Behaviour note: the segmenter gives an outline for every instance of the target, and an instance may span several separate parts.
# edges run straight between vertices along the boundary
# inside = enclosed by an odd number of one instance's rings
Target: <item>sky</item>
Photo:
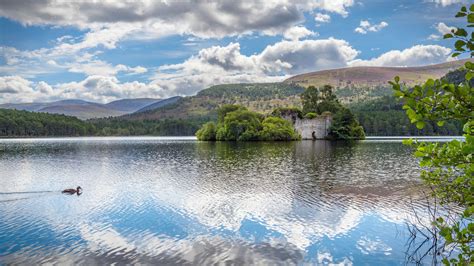
[[[104,103],[123,98],[164,98],[178,95],[187,96],[213,85],[227,83],[258,82],[278,82],[297,74],[328,69],[356,66],[415,66],[439,63],[451,60],[453,40],[442,40],[442,35],[457,27],[465,26],[463,20],[453,17],[466,0],[417,0],[397,1],[375,0],[302,0],[222,1],[155,1],[151,0],[117,1],[1,0],[0,5],[0,103],[15,102],[38,102],[68,99],[80,99]]]

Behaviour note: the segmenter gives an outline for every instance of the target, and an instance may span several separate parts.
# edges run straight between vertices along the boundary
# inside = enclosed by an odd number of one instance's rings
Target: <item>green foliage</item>
[[[465,29],[461,28],[457,28],[452,30],[451,29],[451,33],[445,34],[443,38],[448,39],[452,38],[456,39],[455,45],[455,52],[451,55],[454,57],[464,53],[469,53],[471,57],[474,57],[474,41],[472,33],[468,33]],[[474,27],[474,10],[469,8],[469,11],[466,7],[462,7],[462,8],[456,15],[456,17],[466,17],[467,23],[467,28]],[[472,9],[472,4],[471,7]]]
[[[329,85],[324,85],[320,90],[320,100],[317,111],[318,114],[323,114],[321,113],[326,112],[337,113],[342,107],[342,106],[339,102],[336,96],[333,92],[333,88]]]
[[[337,112],[333,118],[333,122],[330,129],[330,138],[337,139],[351,140],[356,139],[364,139],[365,137],[364,129],[359,124],[354,115],[350,110],[346,108],[342,108],[339,112]]]
[[[279,117],[288,116],[294,116],[299,118],[303,118],[303,116],[302,112],[299,108],[295,107],[280,107],[275,109],[271,112],[272,117],[273,116]]]
[[[386,96],[385,97],[367,102],[350,105],[350,108],[365,131],[366,135],[373,136],[424,136],[437,135],[444,136],[449,135],[458,136],[462,134],[462,125],[460,122],[453,120],[445,121],[444,125],[440,127],[433,121],[427,121],[425,128],[419,129],[413,124],[411,124],[403,109],[402,110],[403,104],[399,102],[395,96]]]
[[[139,136],[143,135],[162,136],[185,136],[194,135],[202,124],[210,119],[206,117],[200,118],[178,119],[145,120],[131,120],[123,118],[96,119],[89,122],[97,128],[95,135],[110,136]]]
[[[460,250],[460,254],[455,258],[444,258],[443,263],[448,264],[468,265],[474,261],[474,147],[474,90],[470,82],[474,75],[474,64],[468,61],[465,65],[465,81],[461,83],[451,83],[447,80],[427,80],[423,85],[410,88],[402,86],[398,77],[391,83],[393,87],[395,96],[400,97],[405,103],[403,107],[411,122],[421,129],[425,127],[429,121],[434,121],[440,126],[444,125],[446,121],[457,120],[464,124],[463,128],[465,141],[454,140],[447,143],[418,143],[408,142],[416,147],[415,157],[420,158],[420,164],[423,168],[421,178],[434,189],[433,195],[441,200],[443,204],[454,203],[464,207],[464,211],[459,216],[457,220],[449,222],[443,217],[437,218],[434,224],[440,231],[440,235],[445,239],[447,245],[457,246]],[[458,28],[453,30],[451,34],[446,34],[444,38],[456,38],[455,51],[452,56],[457,56],[461,53],[468,53],[474,57],[473,33],[468,34],[466,30]],[[465,6],[455,17],[467,17],[468,27],[474,27],[474,5],[470,6],[469,12]]]
[[[241,141],[258,140],[258,132],[261,128],[261,118],[259,114],[246,110],[239,109],[235,111],[227,113],[224,120],[224,123],[219,124],[216,139],[219,140],[234,141],[236,140]]]
[[[319,89],[313,86],[309,86],[300,96],[302,101],[303,109],[303,114],[312,113],[320,114],[326,111],[333,113],[338,112],[342,107],[333,91],[332,86],[326,85]]]
[[[220,107],[217,112],[218,114],[218,123],[224,123],[224,120],[227,114],[238,110],[248,110],[244,106],[227,104]]]
[[[259,133],[259,140],[270,141],[270,140],[277,141],[281,141],[298,140],[301,138],[299,135],[294,129],[291,123],[288,121],[279,117],[268,117],[263,120],[262,125],[262,129]]]
[[[318,113],[319,109],[319,101],[320,103],[319,91],[316,87],[312,86],[310,86],[300,95],[303,107],[303,113],[305,114],[311,112]]]
[[[198,140],[213,141],[217,140],[216,139],[216,126],[214,122],[209,122],[205,124],[196,132],[196,136]]]
[[[96,130],[94,126],[75,117],[54,114],[42,113],[4,109],[0,109],[0,136],[8,137],[21,136],[82,136],[94,134]]]
[[[311,112],[307,113],[306,113],[304,117],[304,118],[309,119],[313,119],[317,117],[318,116],[317,113]]]
[[[299,135],[295,131],[290,122],[278,117],[268,117],[264,119],[263,115],[248,110],[244,107],[236,105],[224,105],[217,111],[218,115],[218,121],[217,126],[212,122],[207,123],[197,131],[196,135],[199,140],[237,141],[276,140],[295,140],[299,139]]]
[[[281,83],[253,83],[249,84],[226,84],[213,86],[207,89],[201,91],[196,95],[199,97],[225,98],[230,99],[234,99],[244,97],[248,100],[252,101],[255,100],[259,100],[269,98],[283,99],[289,96],[297,95],[303,92],[304,88],[300,86],[295,84]]]

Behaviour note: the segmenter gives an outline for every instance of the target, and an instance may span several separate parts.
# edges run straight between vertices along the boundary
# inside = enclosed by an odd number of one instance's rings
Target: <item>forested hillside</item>
[[[4,137],[25,136],[81,136],[94,135],[96,130],[94,126],[75,117],[61,115],[14,110],[0,109],[0,136]]]
[[[196,96],[185,97],[180,99],[174,103],[158,109],[122,116],[121,119],[132,120],[156,120],[168,118],[171,119],[207,119],[211,117],[215,118],[217,114],[216,111],[219,106],[226,104],[236,104],[246,106],[249,110],[267,113],[278,107],[297,106],[301,106],[299,96],[305,89],[296,84],[274,83],[253,83],[251,84],[230,84],[218,85],[202,90]]]
[[[462,126],[460,123],[452,121],[447,121],[443,127],[436,126],[436,123],[429,123],[421,130],[411,123],[402,108],[403,104],[398,101],[394,96],[384,96],[382,98],[366,102],[349,105],[350,108],[354,113],[368,136],[415,136],[448,135],[462,135]]]

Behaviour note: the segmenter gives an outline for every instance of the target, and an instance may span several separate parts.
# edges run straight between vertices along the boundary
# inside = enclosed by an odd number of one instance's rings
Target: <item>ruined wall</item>
[[[322,139],[326,138],[329,133],[329,129],[332,123],[332,115],[326,115],[324,116],[319,116],[313,119],[304,119],[306,118],[301,119],[295,116],[287,116],[283,118],[293,123],[293,125],[296,130],[301,136],[303,140]]]

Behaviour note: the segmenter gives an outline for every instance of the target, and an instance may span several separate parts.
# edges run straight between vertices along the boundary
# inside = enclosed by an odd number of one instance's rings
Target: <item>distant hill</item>
[[[172,119],[187,118],[196,119],[207,118],[215,116],[217,107],[223,104],[240,104],[246,106],[251,110],[262,112],[269,112],[278,107],[291,106],[300,106],[299,94],[303,92],[304,88],[296,84],[278,83],[252,83],[250,84],[231,84],[217,85],[200,91],[197,95],[193,96],[176,99],[174,103],[151,110],[146,110],[142,112],[138,112],[120,117],[127,120],[157,120],[167,118]]]
[[[62,114],[70,116],[74,116],[81,119],[86,119],[103,117],[118,116],[125,114],[127,112],[111,109],[110,109],[102,105],[94,104],[84,105],[70,104],[64,105],[50,105],[39,110],[36,112],[41,112],[53,114]]]
[[[150,104],[145,106],[138,110],[134,111],[134,113],[137,113],[149,111],[177,102],[182,97],[178,96],[173,96],[175,97],[172,97],[162,100],[156,102],[156,101]]]
[[[129,113],[135,112],[145,107],[162,101],[161,99],[147,98],[137,98],[133,99],[123,99],[115,101],[105,104],[106,107],[109,108],[116,110],[123,111]]]
[[[77,117],[81,119],[99,118],[106,117],[113,117],[135,112],[147,106],[161,101],[160,99],[144,98],[139,98],[135,99],[123,99],[104,104],[75,99],[65,100],[43,103],[19,103],[13,104],[9,103],[5,104],[0,104],[0,108],[21,110],[57,114],[63,114]]]
[[[352,67],[319,71],[298,75],[290,78],[284,81],[285,83],[296,84],[307,87],[312,85],[318,87],[328,84],[336,88],[336,93],[343,102],[356,102],[374,99],[391,93],[388,83],[396,76],[400,77],[401,81],[408,85],[412,85],[419,84],[431,78],[435,79],[440,78],[449,72],[455,70],[464,65],[468,60],[473,61],[473,59],[465,59],[439,64],[416,67]]]

